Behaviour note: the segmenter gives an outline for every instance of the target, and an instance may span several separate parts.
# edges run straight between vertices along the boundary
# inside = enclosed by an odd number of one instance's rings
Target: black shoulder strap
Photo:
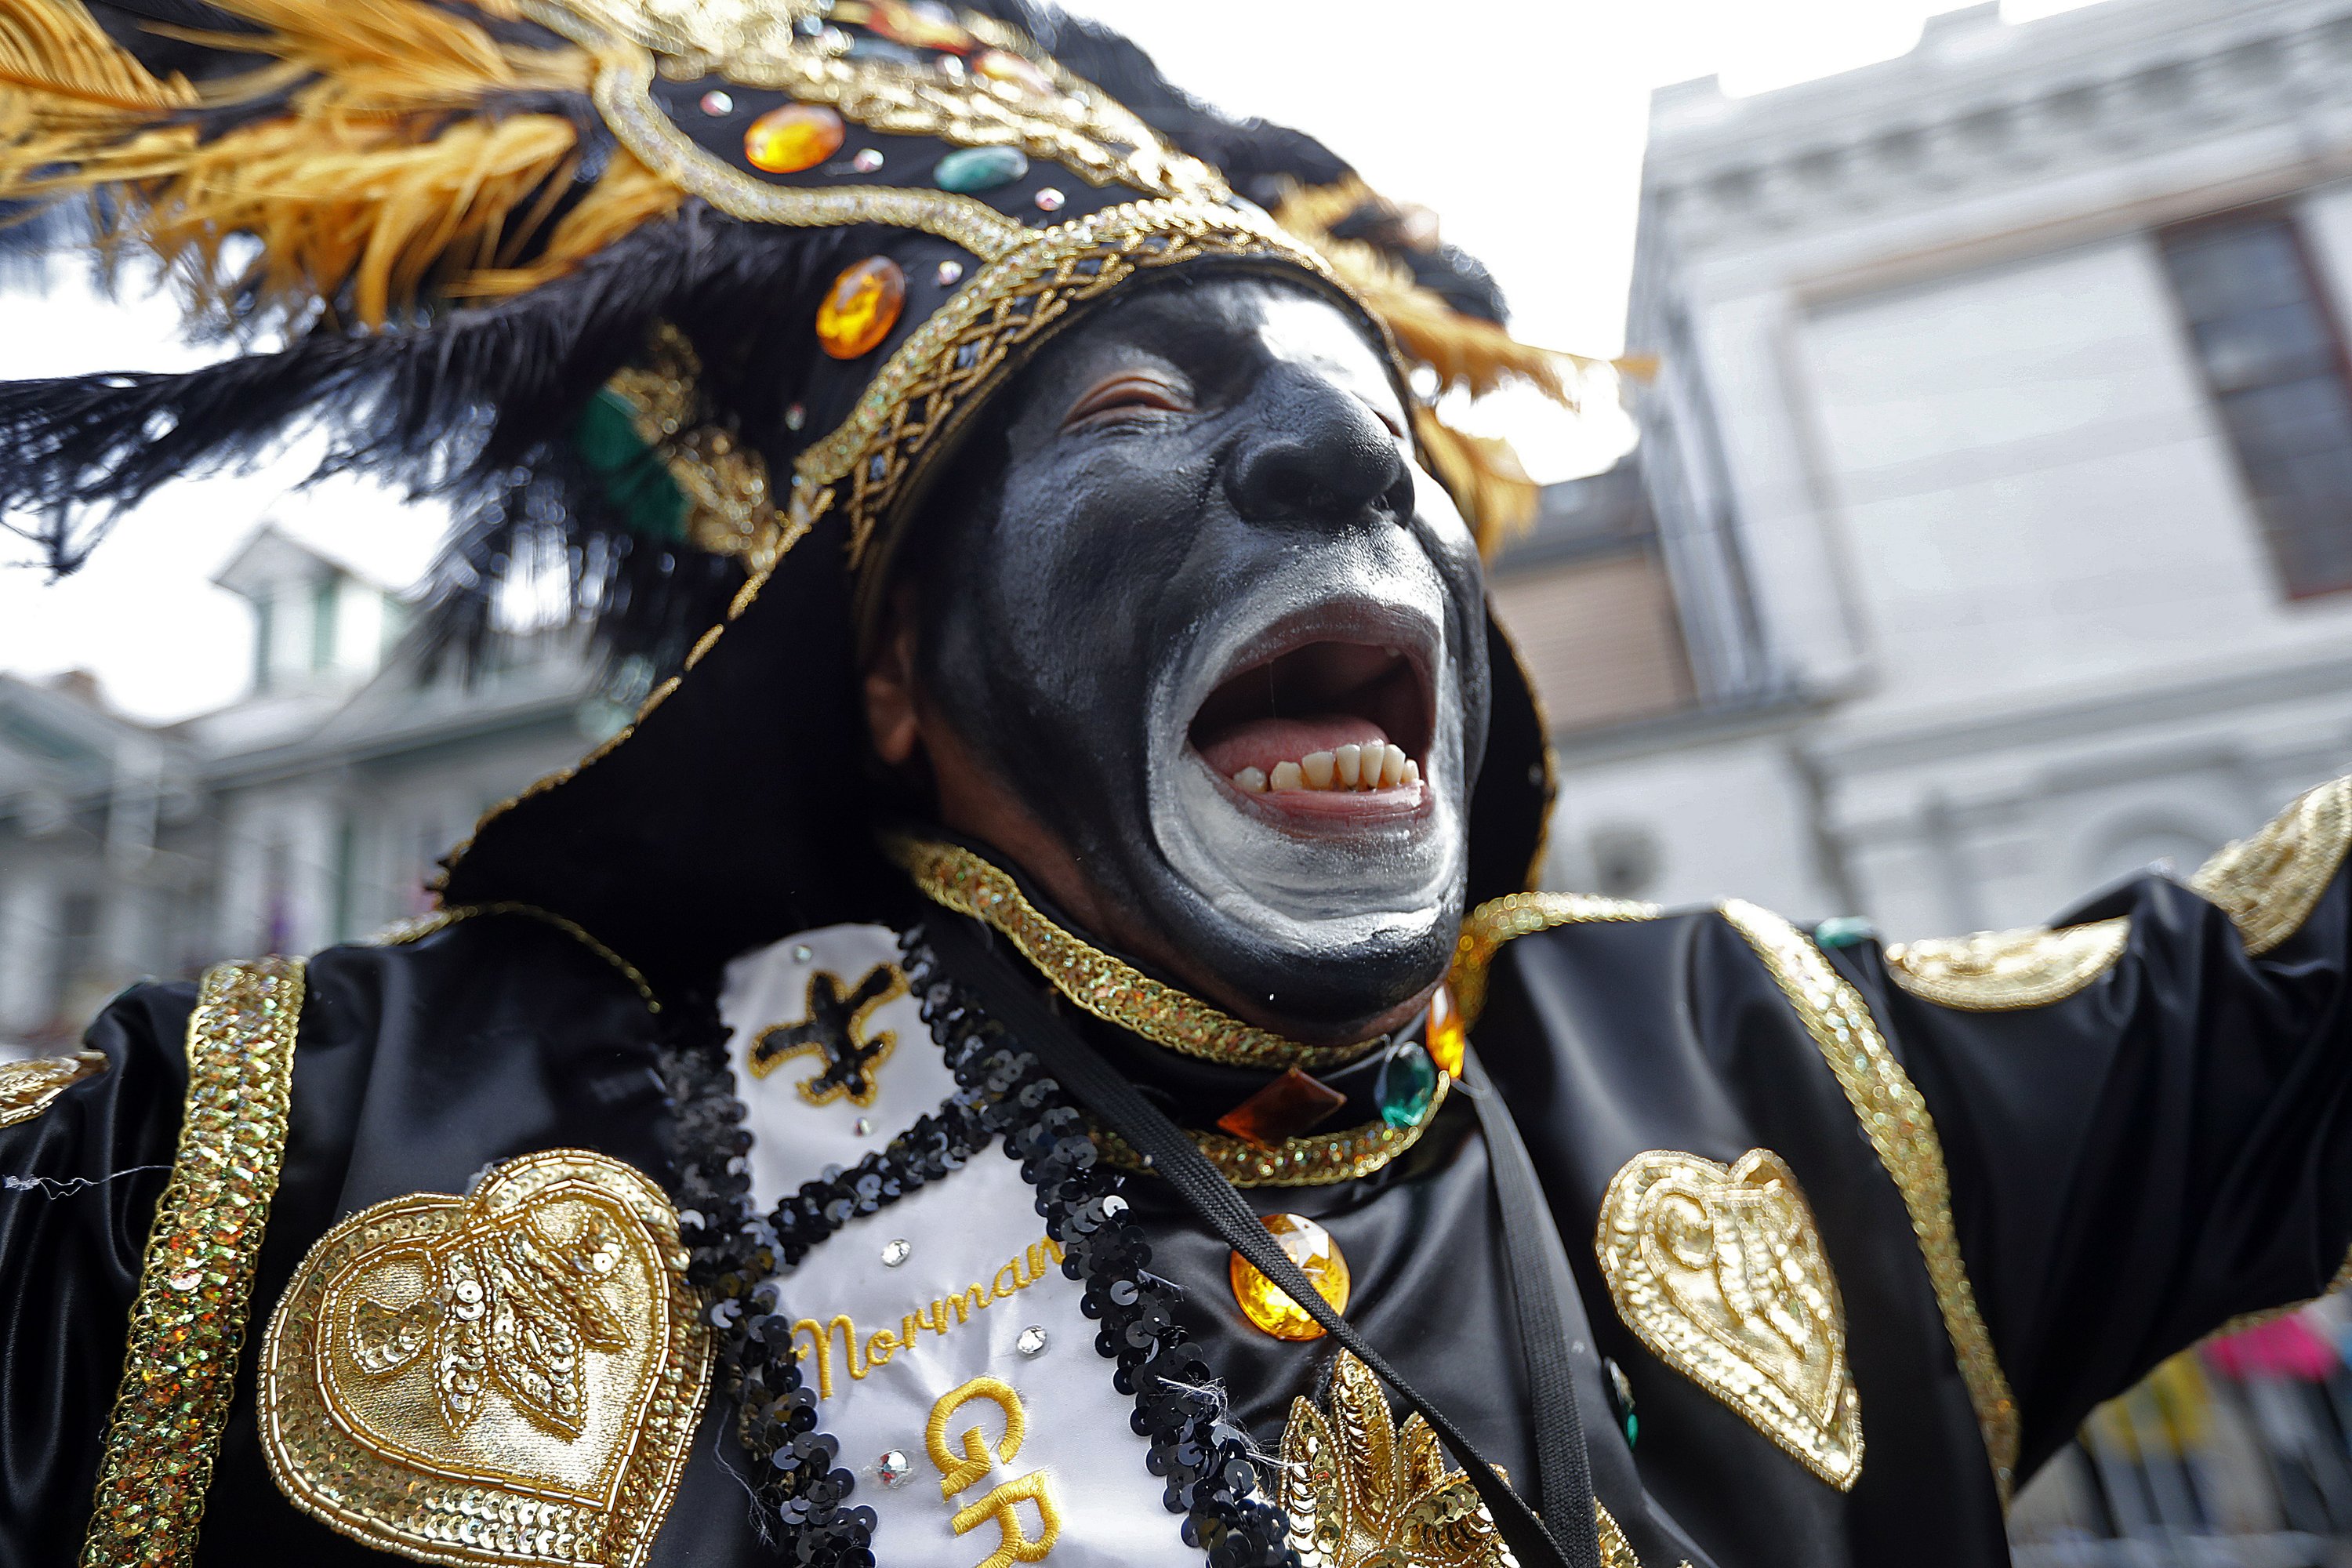
[[[1520,1498],[1449,1416],[1424,1398],[1321,1297],[1237,1193],[1181,1129],[1094,1051],[997,952],[975,921],[942,911],[926,922],[932,946],[954,975],[975,988],[991,1015],[1042,1061],[1069,1092],[1142,1155],[1217,1237],[1268,1278],[1419,1414],[1460,1462],[1515,1556],[1525,1568],[1601,1568],[1589,1467],[1548,1262],[1523,1255],[1541,1239],[1513,1210],[1528,1200],[1536,1178],[1491,1086],[1473,1083],[1502,1202],[1511,1281],[1536,1394],[1542,1492],[1549,1521]]]

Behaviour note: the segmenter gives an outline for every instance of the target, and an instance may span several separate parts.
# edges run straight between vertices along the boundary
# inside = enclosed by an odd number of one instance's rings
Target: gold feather
[[[251,35],[175,35],[255,57],[256,69],[195,89],[160,83],[98,31],[78,0],[0,0],[0,76],[26,87],[0,107],[0,201],[109,193],[109,249],[145,248],[190,279],[199,312],[224,313],[232,297],[298,318],[344,300],[360,324],[377,328],[428,294],[499,294],[551,278],[631,228],[673,210],[683,197],[621,157],[549,234],[541,232],[578,158],[577,129],[561,114],[495,112],[498,100],[523,91],[585,92],[595,61],[578,47],[527,48],[501,43],[471,18],[419,0],[215,0],[221,9],[260,28]],[[206,136],[202,116],[250,105],[256,116]],[[514,259],[541,237],[550,245],[520,272]],[[241,234],[260,242],[252,251],[227,247]]]
[[[1508,441],[1465,433],[1444,422],[1433,409],[1422,405],[1414,410],[1415,431],[1423,453],[1469,522],[1482,559],[1491,560],[1500,549],[1531,525],[1540,503],[1540,487],[1529,477]]]
[[[102,109],[156,111],[193,104],[195,91],[181,76],[161,81],[108,36],[79,0],[8,0],[0,5],[0,83]]]

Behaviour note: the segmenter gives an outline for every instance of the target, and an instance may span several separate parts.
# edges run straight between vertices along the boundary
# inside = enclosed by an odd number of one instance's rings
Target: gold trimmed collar
[[[1168,1049],[1223,1065],[1279,1071],[1293,1066],[1310,1071],[1359,1059],[1381,1042],[1377,1039],[1334,1047],[1307,1046],[1240,1020],[1181,989],[1154,979],[1058,925],[1029,900],[1012,876],[977,853],[950,843],[890,834],[882,847],[911,876],[919,890],[936,904],[981,921],[1003,934],[1073,1005]]]

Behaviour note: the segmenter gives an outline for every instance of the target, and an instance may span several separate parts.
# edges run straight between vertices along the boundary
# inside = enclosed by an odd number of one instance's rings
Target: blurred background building
[[[2042,921],[2101,883],[2165,858],[2188,867],[2352,759],[2352,400],[2343,326],[2352,282],[2352,17],[2339,0],[2119,0],[2020,26],[1988,4],[1935,17],[1906,58],[1739,100],[1703,79],[1655,94],[1630,310],[1629,345],[1662,356],[1657,380],[1633,395],[1642,440],[1616,471],[1556,490],[1537,533],[1507,560],[1496,588],[1551,703],[1565,766],[1552,879],[1681,902],[1738,894],[1799,916],[1864,911],[1898,938]]]
[[[2352,0],[2116,0],[2018,25],[1987,4],[1937,16],[1903,58],[1743,99],[1704,79],[1654,95],[1627,335],[1660,369],[1630,396],[1641,439],[1613,469],[1548,489],[1538,526],[1496,565],[1492,587],[1546,700],[1564,768],[1549,882],[1681,903],[1742,895],[1801,919],[1861,912],[1897,938],[2045,921],[2101,884],[2163,860],[2187,869],[2352,756]],[[484,809],[611,733],[634,693],[598,680],[577,637],[559,630],[507,637],[470,689],[428,671],[399,596],[267,525],[217,574],[252,610],[250,689],[224,710],[159,727],[115,713],[90,679],[0,678],[0,1043],[61,1043],[116,986],[259,949],[313,950],[424,909],[425,875]],[[2103,1412],[2018,1502],[2019,1561],[2033,1565],[2352,1563],[2352,1397],[2337,1302],[2192,1351]]]

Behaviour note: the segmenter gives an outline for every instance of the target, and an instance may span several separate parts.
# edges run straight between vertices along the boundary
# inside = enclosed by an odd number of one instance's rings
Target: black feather
[[[182,374],[117,374],[0,384],[0,524],[31,543],[52,573],[77,570],[119,514],[174,478],[250,466],[303,429],[324,428],[329,447],[318,475],[361,470],[453,507],[458,524],[434,571],[429,625],[433,650],[468,658],[481,650],[499,586],[520,567],[554,556],[564,562],[574,609],[595,619],[611,652],[675,666],[701,628],[716,621],[740,575],[733,562],[633,534],[571,442],[581,411],[610,375],[644,349],[654,323],[668,320],[709,349],[711,393],[740,416],[744,437],[765,447],[783,434],[775,415],[806,369],[808,312],[859,233],[746,227],[692,203],[675,217],[648,225],[558,279],[520,298],[372,334],[318,329],[273,352],[244,354]]]

